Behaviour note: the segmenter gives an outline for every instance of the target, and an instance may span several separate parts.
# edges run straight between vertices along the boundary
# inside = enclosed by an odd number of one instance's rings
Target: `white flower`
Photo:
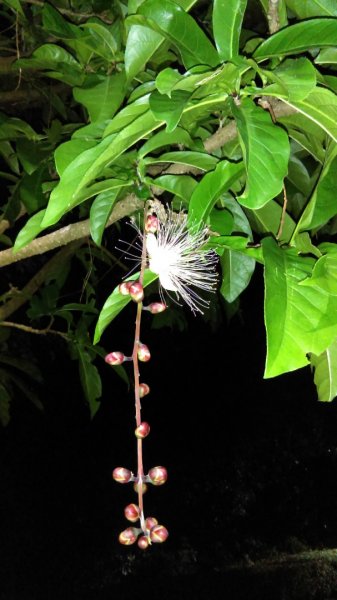
[[[211,250],[203,250],[208,238],[207,228],[195,232],[187,230],[187,215],[183,213],[175,213],[168,209],[165,220],[158,219],[158,229],[156,233],[146,233],[146,247],[150,270],[158,275],[161,287],[168,291],[175,292],[178,300],[181,298],[191,309],[193,313],[200,312],[210,303],[198,294],[198,289],[208,292],[215,290],[217,279],[215,268],[218,258],[215,252]]]

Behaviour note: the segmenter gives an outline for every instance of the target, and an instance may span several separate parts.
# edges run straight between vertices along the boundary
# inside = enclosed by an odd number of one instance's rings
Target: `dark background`
[[[0,434],[1,577],[0,600],[33,600],[134,598],[225,598],[229,600],[255,598],[337,598],[335,571],[323,576],[311,571],[312,584],[303,591],[297,580],[286,587],[290,576],[257,574],[249,568],[262,558],[276,559],[283,553],[297,554],[309,550],[337,547],[337,405],[318,403],[309,368],[271,380],[263,380],[265,354],[262,272],[258,269],[248,290],[243,294],[239,313],[228,323],[224,314],[216,326],[182,309],[187,327],[152,329],[152,315],[144,315],[141,340],[151,346],[152,360],[141,367],[142,379],[151,386],[151,394],[143,399],[143,418],[151,423],[151,435],[144,441],[145,469],[164,464],[170,473],[166,486],[152,487],[145,496],[145,516],[154,516],[169,529],[170,536],[164,545],[154,545],[144,552],[135,547],[122,547],[117,540],[119,532],[129,525],[123,514],[124,505],[137,500],[131,485],[119,485],[111,480],[111,469],[121,465],[136,471],[133,398],[126,386],[104,362],[97,363],[103,378],[103,396],[100,409],[91,423],[83,399],[75,362],[70,360],[65,343],[60,338],[35,336],[19,332],[12,336],[12,347],[32,353],[46,378],[42,396],[46,411],[42,415],[21,397],[13,403],[11,423]],[[123,350],[128,354],[133,338],[134,304],[112,324],[103,339],[106,350]]]

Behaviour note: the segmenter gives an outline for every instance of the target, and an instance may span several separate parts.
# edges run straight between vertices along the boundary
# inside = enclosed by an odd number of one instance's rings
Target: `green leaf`
[[[316,70],[310,61],[304,57],[296,59],[286,59],[281,64],[268,74],[275,82],[263,89],[263,93],[267,95],[276,95],[285,94],[290,101],[299,101],[304,99],[309,93],[313,91],[316,85]]]
[[[218,163],[219,159],[209,154],[200,152],[184,151],[179,151],[177,152],[168,152],[163,154],[156,158],[149,157],[145,160],[146,164],[165,163],[169,163],[182,164],[197,168],[201,170],[208,171],[214,169]]]
[[[146,155],[161,147],[166,146],[170,146],[174,144],[182,144],[185,146],[190,148],[194,146],[195,144],[190,135],[187,131],[179,127],[177,127],[173,132],[169,133],[164,130],[157,133],[147,140],[138,152],[138,157],[141,159]]]
[[[90,210],[90,229],[91,237],[98,246],[101,245],[102,238],[105,227],[118,196],[119,192],[119,188],[117,189],[104,192],[98,195],[95,199]]]
[[[336,45],[337,33],[337,20],[330,18],[318,18],[307,21],[294,24],[279,31],[260,44],[253,54],[255,59],[263,59],[276,56],[306,52],[311,48],[319,48]]]
[[[222,193],[226,191],[240,178],[243,173],[243,166],[242,162],[238,163],[231,163],[225,160],[219,163],[214,171],[206,174],[201,180],[194,191],[190,200],[188,219],[188,227],[198,227],[203,225],[206,221],[214,205]]]
[[[337,155],[332,160],[328,157],[325,165],[321,173],[314,191],[301,216],[297,229],[299,231],[315,229],[327,223],[337,212],[336,207],[337,172]]]
[[[245,290],[249,283],[255,268],[255,260],[252,258],[229,250],[225,250],[220,259],[220,261],[222,272],[222,281],[220,289],[220,292],[227,302],[231,303],[235,301],[244,290]]]
[[[56,148],[54,155],[55,163],[57,171],[60,177],[61,177],[68,166],[81,154],[86,150],[91,148],[97,145],[97,140],[88,140],[84,138],[75,138],[63,143]]]
[[[244,13],[246,9],[247,0],[214,0],[213,9],[213,32],[215,41],[219,56],[222,61],[230,61],[236,58],[239,54],[239,45],[240,35]]]
[[[93,418],[101,404],[97,400],[102,396],[102,387],[100,375],[95,365],[92,364],[92,359],[87,351],[78,343],[77,348],[79,360],[79,367],[80,379],[85,396],[89,406],[91,418]]]
[[[337,6],[335,0],[286,0],[287,6],[294,12],[296,16],[302,19],[313,17],[337,17]]]
[[[112,321],[131,300],[131,296],[124,296],[119,293],[119,289],[117,286],[112,293],[107,299],[100,313],[94,335],[94,344],[98,343],[105,329]],[[159,277],[147,269],[144,274],[143,286],[146,287]],[[139,278],[139,272],[126,279],[125,281],[136,280]]]
[[[279,230],[282,217],[282,206],[275,201],[271,201],[258,210],[245,209],[253,230],[262,234],[269,234],[271,233],[276,236]],[[288,243],[296,227],[296,223],[286,211],[284,219],[280,241]]]
[[[43,230],[42,223],[46,211],[45,209],[40,211],[31,217],[20,231],[15,241],[12,251],[14,253],[18,251],[25,246],[30,242]]]
[[[168,175],[163,175],[153,180],[152,184],[157,187],[165,190],[181,198],[187,202],[189,201],[197,185],[198,185],[195,179],[187,175],[174,175],[166,174]]]
[[[314,380],[317,390],[319,400],[325,402],[331,402],[337,395],[337,338],[331,344],[323,353],[318,356],[313,353],[310,358],[314,370]]]
[[[125,69],[128,81],[131,81],[138,73],[144,69],[146,64],[156,50],[165,39],[161,34],[142,25],[131,25],[128,35],[125,51]]]
[[[335,141],[337,141],[337,96],[332,91],[317,86],[306,98],[301,101],[291,101],[279,94],[278,97],[282,98],[286,103],[292,106],[307,117],[316,123]]]
[[[190,97],[190,93],[180,90],[172,92],[171,97],[161,94],[157,91],[154,91],[150,96],[149,102],[150,108],[156,120],[165,121],[167,125],[166,130],[169,134],[175,129],[179,122],[184,109]]]
[[[320,65],[323,64],[337,64],[337,48],[333,47],[329,47],[322,50],[321,51],[315,59],[314,63]]]
[[[300,285],[312,287],[313,286],[318,288],[334,296],[337,296],[337,251],[322,255],[315,264],[311,275],[299,283]]]
[[[240,203],[249,208],[258,209],[279,194],[283,186],[283,181],[287,173],[290,148],[288,136],[283,129],[273,123],[269,114],[261,108],[256,106],[253,101],[247,98],[237,107],[233,102],[233,113],[235,117],[238,129],[240,143],[242,148],[247,176],[245,191],[238,199]]]
[[[100,121],[104,121],[111,118],[115,113],[123,101],[125,93],[125,73],[116,73],[118,74],[108,75],[104,77],[94,78],[94,82],[100,81],[87,87],[77,88],[73,88],[73,94],[76,101],[84,105],[88,111],[91,122]]]
[[[208,243],[207,247],[215,249],[220,256],[223,254],[224,249],[226,249],[238,253],[242,254],[251,258],[262,264],[263,262],[262,247],[249,246],[249,237],[242,236],[238,235],[232,235],[230,236],[212,237]]]
[[[95,53],[104,58],[110,62],[114,60],[117,49],[117,44],[114,37],[106,25],[98,22],[89,21],[81,25],[81,28],[87,35],[80,38],[81,43],[87,43],[91,49],[93,49]]]
[[[43,23],[43,27],[45,30],[62,39],[75,39],[80,37],[81,33],[80,29],[76,26],[67,21],[54,7],[47,3],[44,3],[42,11]]]
[[[25,15],[21,5],[20,0],[4,0],[4,4],[8,6],[17,12],[23,17],[25,18]]]
[[[144,25],[159,33],[174,44],[179,50],[186,69],[196,65],[203,64],[215,67],[218,63],[218,58],[217,53],[208,38],[192,17],[176,3],[169,0],[147,0],[139,7],[137,16],[130,16],[128,21],[133,24]]]
[[[144,114],[149,110],[149,94],[148,94],[136,100],[121,110],[117,114],[107,126],[104,132],[104,137],[109,135],[120,131],[129,125],[139,117]]]
[[[303,286],[299,283],[310,275],[315,261],[309,257],[298,256],[296,251],[292,249],[284,250],[280,249],[272,238],[265,238],[262,242],[265,265],[265,322],[267,334],[267,357],[265,373],[265,377],[271,377],[300,368],[308,364],[307,354],[312,353],[319,355],[326,350],[337,336],[337,298],[316,287]]]
[[[21,201],[27,210],[28,214],[34,213],[38,210],[46,205],[46,197],[42,190],[42,184],[48,176],[48,171],[46,165],[43,164],[31,174],[24,174],[19,185],[19,192]]]
[[[15,68],[26,69],[24,68],[45,70],[45,75],[61,80],[70,85],[78,85],[82,83],[83,78],[83,74],[81,66],[71,54],[61,47],[55,44],[44,44],[34,51],[31,58],[24,58],[20,59],[15,62]]]

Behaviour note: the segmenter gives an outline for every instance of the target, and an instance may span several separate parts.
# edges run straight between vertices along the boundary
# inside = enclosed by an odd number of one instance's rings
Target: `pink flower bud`
[[[138,353],[137,351],[138,357],[138,359],[143,362],[146,362],[150,360],[151,356],[149,349],[145,344],[139,343],[138,348]]]
[[[156,543],[160,543],[165,542],[169,534],[167,530],[164,526],[160,525],[156,525],[151,529],[150,534],[150,538],[152,542]]]
[[[145,231],[148,233],[156,233],[156,232],[158,229],[158,219],[156,216],[152,215],[148,215],[145,222]]]
[[[132,521],[130,522],[135,522],[139,519],[140,515],[140,511],[139,507],[136,504],[132,503],[128,505],[127,505],[124,510],[124,514],[127,520]]]
[[[148,394],[149,394],[150,390],[149,386],[145,383],[141,383],[139,386],[139,394],[140,398],[142,398]]]
[[[135,430],[135,434],[138,439],[143,439],[148,436],[148,435],[150,431],[150,425],[146,422],[142,422]]]
[[[125,360],[125,355],[121,352],[117,351],[109,353],[105,357],[105,362],[110,365],[113,366],[121,365]]]
[[[116,482],[121,483],[127,483],[131,480],[132,476],[132,475],[131,471],[125,468],[121,467],[118,467],[113,470],[112,475],[113,478]]]
[[[160,302],[156,302],[149,304],[147,308],[151,313],[152,314],[157,314],[162,312],[166,310],[167,308],[167,307],[164,303]]]
[[[132,527],[128,527],[128,528],[121,532],[119,536],[119,542],[124,545],[130,545],[136,542],[138,535],[139,530],[136,528]]]
[[[147,517],[145,521],[145,528],[150,531],[154,526],[158,525],[158,522],[156,518],[152,517]]]
[[[147,549],[149,545],[149,539],[145,536],[140,536],[137,543],[139,548],[143,550]]]
[[[139,491],[140,484],[137,482],[135,482],[133,486],[135,492],[138,493]],[[143,482],[142,485],[142,491],[143,495],[147,490],[147,486],[146,483]]]
[[[124,296],[126,296],[130,294],[130,288],[133,282],[131,281],[125,281],[127,282],[122,282],[119,286],[119,293],[123,295]]]
[[[154,467],[149,471],[148,476],[152,484],[158,486],[163,485],[167,480],[167,472],[166,468],[161,466],[156,466],[158,467]]]
[[[136,302],[140,302],[143,300],[144,296],[144,292],[142,284],[138,281],[139,282],[133,282],[129,290],[131,298]]]

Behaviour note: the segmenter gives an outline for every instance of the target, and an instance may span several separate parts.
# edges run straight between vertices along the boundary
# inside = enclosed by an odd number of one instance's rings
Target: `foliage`
[[[61,293],[72,274],[69,257],[51,283],[47,274],[29,297],[31,304],[26,316],[38,324],[46,317],[66,321],[68,338],[80,363],[80,374],[93,415],[98,405],[100,381],[87,328],[103,303],[95,297],[96,269],[116,265],[116,257],[106,250],[105,225],[137,210],[153,193],[188,210],[190,226],[208,224],[212,233],[209,243],[220,255],[222,278],[219,288],[224,302],[234,303],[250,282],[257,261],[263,265],[265,276],[265,323],[267,335],[266,378],[312,364],[320,400],[331,400],[337,393],[336,235],[337,135],[337,8],[331,0],[309,1],[279,0],[275,17],[267,1],[221,0],[199,4],[194,0],[105,0],[84,0],[72,8],[60,0],[54,4],[6,0],[1,13],[8,26],[1,34],[0,74],[5,83],[1,94],[0,139],[1,175],[8,190],[2,205],[1,238],[8,263],[19,259],[38,235],[43,252],[51,248],[47,234],[53,231],[66,236],[63,243],[72,240],[62,229],[88,217],[92,240],[86,250],[79,244],[72,252],[87,270],[85,301],[62,306]],[[116,285],[98,317],[95,341],[127,302],[119,293]],[[13,298],[4,291],[0,321],[10,314]]]

